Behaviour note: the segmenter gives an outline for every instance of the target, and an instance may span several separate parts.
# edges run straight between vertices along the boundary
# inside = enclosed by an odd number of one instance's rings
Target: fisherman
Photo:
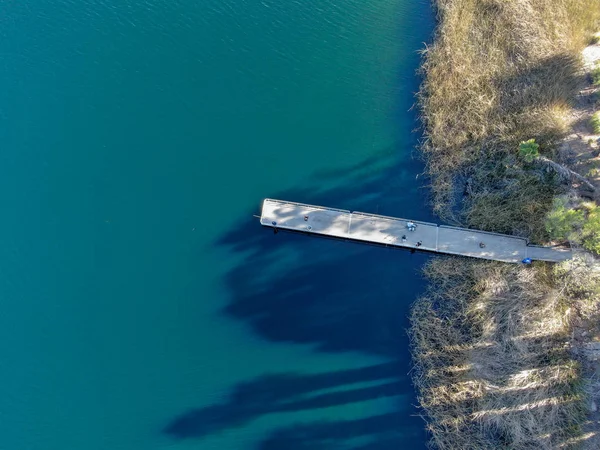
[[[418,241],[416,244],[416,247],[420,247],[422,245],[422,241]]]
[[[484,242],[480,242],[479,245],[480,248],[485,248],[486,246]]]
[[[411,231],[415,231],[416,227],[416,226],[412,221],[408,221],[406,225],[408,230]]]
[[[407,240],[406,234],[405,236],[404,234],[401,238],[402,243],[403,242],[406,242]]]

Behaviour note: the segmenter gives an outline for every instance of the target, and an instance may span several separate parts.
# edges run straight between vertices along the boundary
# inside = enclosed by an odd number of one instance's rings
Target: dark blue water
[[[425,255],[263,230],[254,217],[264,196],[429,221],[421,164],[412,157],[417,138],[414,112],[409,111],[417,85],[418,51],[430,37],[433,21],[428,0],[333,1],[131,0],[24,0],[4,3],[1,14],[0,191],[4,212],[0,225],[3,253],[0,263],[0,290],[3,308],[0,317],[0,448],[33,450],[74,449],[329,449],[374,450],[424,447],[423,423],[415,414],[406,329],[408,307],[424,286],[418,272]]]

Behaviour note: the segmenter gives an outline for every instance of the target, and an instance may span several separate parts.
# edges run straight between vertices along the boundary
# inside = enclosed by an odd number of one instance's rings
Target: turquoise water
[[[270,197],[429,220],[419,163],[410,158],[416,141],[414,113],[409,111],[417,85],[418,52],[432,32],[430,0],[317,0],[282,2],[271,0],[82,0],[20,0],[2,5],[0,92],[0,195],[2,199],[0,282],[3,309],[0,315],[0,448],[13,450],[116,449],[337,449],[370,450],[424,447],[423,421],[416,419],[405,330],[408,307],[423,286],[417,272],[425,256],[264,230],[251,215],[259,213],[261,198]]]

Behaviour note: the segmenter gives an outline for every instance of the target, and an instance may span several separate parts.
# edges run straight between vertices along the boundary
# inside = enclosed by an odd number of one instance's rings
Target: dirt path
[[[594,112],[600,111],[600,87],[593,85],[591,72],[600,62],[600,44],[588,46],[583,52],[585,74],[582,78],[582,84],[570,117],[572,133],[564,140],[559,153],[560,160],[573,170],[586,177],[596,188],[596,192],[592,193],[579,186],[577,193],[581,196],[591,198],[600,204],[600,135],[594,134],[590,121]],[[600,323],[589,321],[581,321],[574,326],[572,343],[573,351],[581,361],[583,366],[586,389],[589,393],[590,399],[588,406],[588,420],[584,427],[584,439],[582,445],[583,450],[598,450],[600,446]]]
[[[586,48],[583,53],[585,73],[582,77],[581,87],[570,114],[566,119],[570,122],[571,134],[564,139],[558,156],[561,162],[586,178],[597,187],[596,192],[592,193],[583,187],[578,192],[581,196],[600,201],[600,135],[594,134],[593,129],[590,123],[593,113],[600,110],[600,88],[592,83],[591,71],[600,61],[600,43]]]

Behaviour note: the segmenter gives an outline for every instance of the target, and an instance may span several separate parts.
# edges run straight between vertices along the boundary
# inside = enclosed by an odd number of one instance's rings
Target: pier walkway
[[[422,222],[371,214],[269,199],[264,199],[260,221],[262,225],[273,228],[365,242],[395,247],[423,250],[440,253],[466,256],[512,263],[518,263],[526,258],[554,262],[563,261],[571,257],[571,250],[562,248],[529,246],[526,239],[512,236]],[[417,227],[410,232],[407,225],[412,222]]]

